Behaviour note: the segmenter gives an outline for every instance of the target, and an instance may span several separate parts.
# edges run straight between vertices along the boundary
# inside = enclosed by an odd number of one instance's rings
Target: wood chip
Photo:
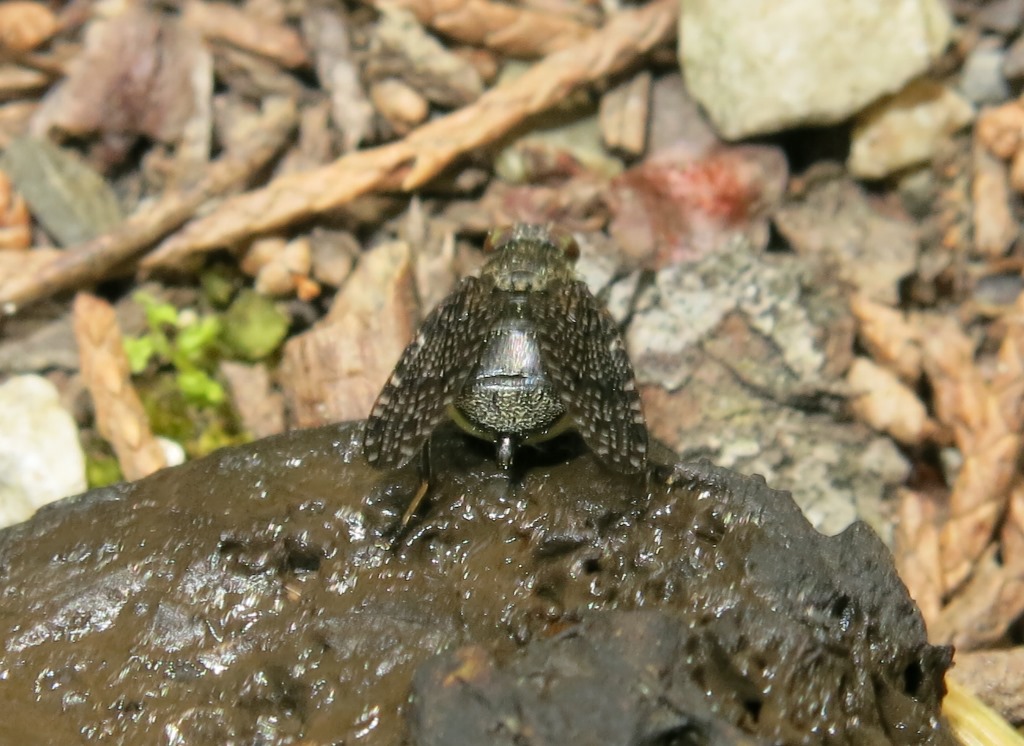
[[[207,53],[201,39],[175,19],[134,6],[114,17],[91,21],[86,31],[84,51],[71,61],[67,78],[47,94],[32,123],[34,135],[45,136],[53,127],[77,135],[99,133],[124,141],[123,148],[131,145],[130,136],[143,135],[165,143],[177,142],[192,114],[195,103],[193,72],[194,56]]]
[[[184,25],[196,31],[205,38],[219,40],[241,49],[269,59],[286,68],[303,67],[309,63],[309,58],[301,38],[294,29],[256,17],[242,7],[219,2],[200,2],[192,0],[185,4],[182,19]]]
[[[463,106],[477,99],[483,91],[483,82],[475,67],[466,59],[456,54],[427,33],[412,14],[389,5],[381,7],[382,15],[373,32],[364,75],[374,81],[395,78],[401,79],[428,100],[444,107]]]
[[[312,427],[334,422],[365,418],[369,412],[377,395],[414,332],[418,315],[415,301],[414,278],[409,247],[402,241],[379,246],[364,254],[336,299],[327,317],[309,331],[293,337],[286,343],[281,368],[281,384],[287,401],[291,427]]]
[[[974,249],[981,257],[996,259],[1003,257],[1020,232],[1010,207],[1010,192],[1006,165],[982,148],[976,148],[973,155],[974,174],[972,184]]]
[[[75,335],[79,348],[81,374],[92,398],[98,431],[111,445],[116,455],[123,474],[127,480],[140,479],[166,466],[164,453],[151,431],[148,418],[130,378],[128,361],[123,348],[123,341],[113,307],[101,299],[81,292],[75,299],[73,311]]]
[[[385,0],[374,0],[374,6],[394,5],[411,11],[421,23],[465,44],[488,48],[504,55],[527,58],[543,56],[576,44],[594,32],[593,28],[577,22],[565,14],[546,13],[538,10],[485,0]]]
[[[224,361],[219,365],[219,370],[226,380],[232,401],[246,431],[255,438],[263,438],[283,432],[285,428],[284,405],[283,395],[274,389],[269,372],[264,364],[249,365],[233,361]]]
[[[21,250],[26,249],[31,245],[32,241],[30,218],[27,205],[21,195],[15,192],[10,180],[4,172],[0,170],[0,250]]]
[[[0,5],[0,52],[12,55],[22,54],[36,48],[52,37],[57,32],[59,25],[53,11],[42,3],[19,0],[8,0]]]
[[[599,118],[603,140],[608,148],[622,151],[631,155],[639,155],[645,151],[653,77],[650,71],[642,71],[627,81],[612,89],[603,95],[600,103]]]
[[[362,83],[359,66],[351,47],[347,16],[343,13],[340,5],[323,2],[310,2],[307,7],[302,22],[303,33],[312,50],[318,79],[321,85],[329,93],[332,118],[340,134],[342,152],[347,153],[358,147],[373,131],[374,111]]]

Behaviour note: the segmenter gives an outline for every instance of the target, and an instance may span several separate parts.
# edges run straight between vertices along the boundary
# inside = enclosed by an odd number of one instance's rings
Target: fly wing
[[[562,401],[587,445],[611,467],[621,472],[637,472],[645,466],[647,451],[648,435],[632,368],[622,337],[614,320],[581,281],[551,286],[528,305],[534,322],[545,372],[558,390]]]
[[[423,322],[414,341],[407,347],[377,399],[365,426],[362,451],[372,465],[382,468],[402,467],[422,448],[427,438],[447,415],[447,409],[455,400],[478,360],[492,321],[495,304],[489,301],[491,284],[471,276],[465,279]]]

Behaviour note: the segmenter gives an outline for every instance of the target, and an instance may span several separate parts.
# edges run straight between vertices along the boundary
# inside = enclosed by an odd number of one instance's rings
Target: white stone
[[[902,169],[928,161],[932,158],[941,142],[973,121],[975,114],[972,104],[953,90],[937,82],[921,79],[912,82],[898,93],[875,104],[858,117],[853,130],[848,168],[855,177],[872,179],[883,177]]]
[[[720,133],[731,140],[800,126],[841,122],[883,95],[892,93],[926,70],[948,43],[952,22],[943,0],[681,0],[680,59],[689,91],[704,107]]]
[[[167,467],[177,466],[182,464],[187,460],[187,455],[183,446],[176,441],[168,438],[157,436],[156,439],[158,445],[163,453]]]
[[[39,507],[55,500],[84,491],[86,487],[85,462],[73,417],[60,404],[57,390],[47,379],[35,375],[26,375],[10,379],[0,387],[0,526],[26,519]]]

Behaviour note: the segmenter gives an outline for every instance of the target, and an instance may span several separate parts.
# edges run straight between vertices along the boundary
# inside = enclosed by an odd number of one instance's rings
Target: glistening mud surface
[[[591,455],[530,465],[514,483],[495,469],[491,451],[455,433],[441,434],[432,443],[436,488],[423,516],[398,543],[389,538],[418,481],[415,468],[399,473],[375,472],[357,456],[357,424],[282,435],[159,473],[136,484],[93,492],[47,507],[29,522],[0,532],[0,743],[343,744],[699,744],[704,743],[953,744],[938,716],[947,651],[927,645],[920,616],[896,576],[886,548],[860,523],[831,539],[815,533],[786,494],[770,490],[761,482],[701,463],[659,469],[650,482],[606,472]]]

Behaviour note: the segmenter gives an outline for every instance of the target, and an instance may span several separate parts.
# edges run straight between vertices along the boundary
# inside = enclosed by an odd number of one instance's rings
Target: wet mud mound
[[[648,479],[609,473],[589,453],[526,455],[524,469],[509,476],[497,470],[487,446],[454,432],[440,432],[432,444],[433,487],[420,513],[401,531],[400,519],[418,485],[418,470],[374,471],[358,455],[358,423],[282,435],[161,472],[137,483],[99,490],[43,508],[31,521],[0,531],[0,743],[341,744],[954,744],[939,715],[949,650],[928,645],[921,617],[895,573],[887,548],[861,523],[832,538],[815,533],[786,493],[704,462],[655,467]]]

